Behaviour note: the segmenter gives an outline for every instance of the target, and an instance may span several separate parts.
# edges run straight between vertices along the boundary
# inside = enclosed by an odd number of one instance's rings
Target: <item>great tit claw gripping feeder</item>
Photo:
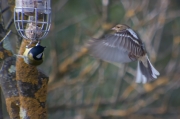
[[[14,10],[14,23],[17,30],[20,36],[28,40],[32,40],[32,42],[37,41],[35,42],[39,41],[47,35],[49,31],[51,23],[51,9],[50,5],[51,1],[49,0],[16,0],[16,4]]]

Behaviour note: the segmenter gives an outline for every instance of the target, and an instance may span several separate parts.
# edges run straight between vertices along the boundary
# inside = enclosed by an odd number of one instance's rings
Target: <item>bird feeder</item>
[[[14,23],[19,35],[25,39],[34,41],[38,41],[45,37],[48,33],[50,28],[51,22],[51,7],[50,0],[16,0],[14,11]]]

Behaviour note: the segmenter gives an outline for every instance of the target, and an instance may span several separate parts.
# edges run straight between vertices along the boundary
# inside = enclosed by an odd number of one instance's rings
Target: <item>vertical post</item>
[[[23,58],[19,57],[18,56],[16,63],[16,76],[17,86],[19,91],[20,109],[20,118],[23,119],[28,119],[26,118],[35,119],[47,119],[47,115],[46,100],[47,91],[48,77],[47,77],[38,71],[36,67],[34,66],[29,65],[24,62]],[[24,52],[26,47],[29,43],[27,40],[23,40],[20,48],[19,53],[21,56]],[[36,44],[34,43],[31,45],[33,46]]]

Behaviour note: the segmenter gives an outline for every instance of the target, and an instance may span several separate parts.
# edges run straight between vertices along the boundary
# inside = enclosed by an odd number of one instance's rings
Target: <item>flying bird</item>
[[[159,74],[160,76],[160,73],[154,68],[149,59],[144,45],[142,41],[136,32],[126,25],[119,24],[112,28],[112,30],[116,32],[113,34],[106,35],[105,37],[98,39],[91,39],[88,43],[89,54],[99,59],[112,63],[126,63],[134,61],[138,61],[137,69],[136,82],[139,83],[146,83],[156,79]]]

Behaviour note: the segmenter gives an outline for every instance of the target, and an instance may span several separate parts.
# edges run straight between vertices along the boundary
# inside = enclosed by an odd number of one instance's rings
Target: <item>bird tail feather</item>
[[[153,66],[147,56],[146,55],[147,65],[147,66],[144,65],[142,61],[138,61],[137,71],[136,82],[139,83],[146,83],[156,79],[159,74],[160,76],[160,74]]]

